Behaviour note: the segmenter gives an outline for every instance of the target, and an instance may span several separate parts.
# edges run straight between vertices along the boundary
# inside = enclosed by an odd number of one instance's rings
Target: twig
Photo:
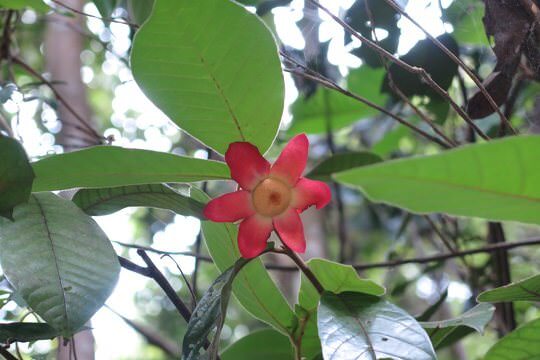
[[[197,303],[196,295],[195,294],[191,286],[191,285],[183,271],[177,261],[169,254],[164,254],[159,258],[163,259],[165,257],[169,258],[173,262],[180,273],[184,281],[191,296],[192,300],[192,304],[191,309],[194,309]]]
[[[15,356],[11,354],[8,350],[1,346],[0,347],[0,355],[1,355],[7,360],[18,360]]]
[[[461,59],[451,52],[448,48],[432,35],[397,4],[394,0],[384,0],[385,2],[410,21],[418,28],[442,51],[455,63],[465,71],[469,77],[473,80],[489,103],[493,110],[499,114],[502,123],[505,123],[508,128],[511,129],[514,134],[517,134],[517,132],[500,109],[479,78],[474,73]]]
[[[197,259],[208,262],[212,262],[212,258],[207,256],[201,255],[197,255],[192,252],[188,252],[182,251],[178,252],[170,251],[165,251],[146,246],[134,245],[116,241],[111,241],[114,243],[124,247],[144,250],[150,252],[162,255],[174,255],[194,257]]]
[[[457,251],[453,253],[449,253],[430,256],[406,259],[389,261],[364,264],[353,264],[352,266],[357,270],[364,270],[376,268],[394,267],[412,263],[423,264],[438,261],[443,261],[448,259],[481,253],[491,253],[501,249],[509,250],[520,247],[527,246],[540,245],[540,238],[534,238],[522,241],[492,245],[469,250]],[[119,260],[123,268],[139,273],[144,276],[151,277],[146,274],[147,269],[131,262],[127,259],[119,257]],[[264,264],[268,270],[285,271],[296,271],[299,269],[295,266],[285,266],[274,264]],[[212,262],[211,258],[199,256],[200,261]],[[183,256],[198,257],[193,253],[182,253]]]
[[[167,280],[164,276],[155,265],[143,249],[138,249],[136,253],[140,256],[147,266],[149,276],[159,285],[176,308],[177,310],[188,323],[191,316],[191,311],[180,298]]]
[[[276,249],[271,251],[280,254],[284,254],[288,256],[297,266],[308,279],[320,294],[324,293],[324,288],[311,270],[302,259],[283,242],[278,233],[278,236],[282,243],[282,249]]]
[[[335,90],[364,104],[373,108],[390,117],[424,137],[429,140],[438,144],[447,149],[452,147],[450,145],[438,138],[428,133],[395,114],[376,104],[362,97],[343,88],[320,74],[314,75],[309,74],[303,71],[299,71],[294,69],[285,69],[285,71],[293,73],[307,78],[317,82],[331,89]]]
[[[129,26],[138,29],[139,25],[135,24],[125,21],[120,21],[112,18],[108,18],[97,16],[83,12],[57,0],[52,0],[50,1],[56,4],[77,14],[84,16],[98,19],[104,22],[110,22],[117,23]]]
[[[410,100],[401,90],[397,85],[394,80],[386,59],[380,54],[378,55],[384,67],[388,77],[388,82],[390,87],[399,98],[405,103],[425,122],[430,126],[432,130],[454,148],[457,144],[443,133],[435,123],[422,111],[415,105]],[[380,46],[379,42],[378,37],[375,30],[376,26],[375,20],[370,8],[369,1],[365,2],[366,11],[370,20],[370,26],[373,38],[376,44]]]
[[[432,79],[430,74],[425,69],[409,65],[409,64],[398,58],[381,47],[371,40],[356,32],[353,28],[338,17],[325,7],[315,0],[306,0],[315,4],[354,37],[370,48],[410,73],[418,75],[429,86],[438,94],[449,102],[452,107],[477,133],[481,137],[486,140],[491,140],[473,121],[470,117],[451,97],[439,84]]]
[[[59,93],[50,81],[49,81],[39,73],[21,59],[17,57],[13,57],[13,62],[21,67],[30,74],[48,86],[54,94],[58,100],[86,129],[85,131],[90,135],[94,136],[96,140],[104,140],[105,138],[97,133],[97,131],[90,126],[75,110]]]

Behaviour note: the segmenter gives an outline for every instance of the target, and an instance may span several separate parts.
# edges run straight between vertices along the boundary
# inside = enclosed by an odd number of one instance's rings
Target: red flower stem
[[[300,256],[293,251],[282,241],[282,249],[275,249],[271,252],[284,254],[288,256],[297,266],[311,283],[315,287],[319,294],[321,294],[325,291],[322,285],[311,270],[303,260]]]

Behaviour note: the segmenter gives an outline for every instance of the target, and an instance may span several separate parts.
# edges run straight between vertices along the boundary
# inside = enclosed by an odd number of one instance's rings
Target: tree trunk
[[[87,92],[81,77],[82,62],[80,57],[84,44],[84,37],[78,29],[84,28],[85,19],[81,16],[76,14],[72,17],[64,16],[55,12],[47,17],[48,19],[45,37],[45,57],[47,70],[50,75],[49,79],[61,98],[57,98],[58,106],[57,114],[62,124],[62,129],[57,136],[56,142],[64,147],[65,152],[99,143],[99,139],[91,129],[95,129],[95,124],[92,123],[90,106],[87,101]],[[72,359],[85,360],[94,360],[94,350],[95,344],[93,335],[91,331],[84,331],[75,335],[69,342],[65,342],[63,338],[58,339],[57,359],[62,360]],[[82,10],[85,0],[63,0],[64,4],[74,9]],[[68,107],[59,99],[62,98],[70,106]]]

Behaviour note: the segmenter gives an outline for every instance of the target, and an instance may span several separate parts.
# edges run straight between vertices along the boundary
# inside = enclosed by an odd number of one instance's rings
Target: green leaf
[[[0,326],[0,344],[8,344],[14,342],[35,342],[33,341],[52,339],[60,334],[58,331],[46,323],[2,323]]]
[[[415,319],[400,308],[386,301],[374,296],[357,293],[343,293],[338,295],[330,293],[324,293],[321,299],[318,312],[318,326],[324,358],[330,360],[350,359],[369,360],[387,358],[409,360],[437,359],[428,336]]]
[[[342,153],[336,154],[322,161],[306,175],[306,177],[317,180],[326,181],[332,181],[331,176],[336,173],[358,167],[374,164],[382,161],[381,157],[375,154],[368,152],[350,152],[348,153]]]
[[[495,308],[490,304],[479,304],[456,318],[441,321],[421,322],[420,323],[426,330],[430,337],[435,348],[438,348],[444,339],[460,327],[467,327],[475,330],[481,334],[487,324],[492,319]]]
[[[148,19],[152,12],[155,0],[129,0],[127,1],[129,12],[137,24],[141,25]]]
[[[491,46],[484,28],[483,18],[485,10],[483,2],[474,0],[459,0],[452,3],[445,12],[444,17],[451,22],[454,28],[453,36],[462,44]]]
[[[180,127],[210,147],[223,154],[231,143],[237,141],[247,141],[257,146],[263,153],[270,147],[277,133],[282,115],[284,98],[284,82],[276,44],[270,32],[258,18],[236,3],[226,0],[158,0],[151,17],[137,33],[131,58],[132,68],[135,79],[148,97]]]
[[[487,143],[470,145],[436,155],[402,159],[359,168],[336,174],[334,177],[338,182],[361,189],[370,200],[400,207],[414,213],[433,213],[440,212],[458,216],[477,217],[497,221],[517,221],[525,223],[540,224],[540,189],[537,185],[540,181],[540,140],[540,136],[517,136]]]
[[[304,132],[313,134],[322,133],[327,131],[327,119],[331,119],[331,126],[333,130],[339,129],[348,126],[355,122],[377,114],[378,112],[372,108],[356,100],[335,91],[323,88],[319,88],[315,94],[307,100],[300,97],[293,103],[290,110],[293,116],[293,122],[288,131],[291,135]],[[379,105],[383,105],[388,97],[379,91],[385,72],[380,69],[373,69],[366,66],[351,71],[347,79],[348,83],[348,89],[355,94],[362,96]]]
[[[367,294],[377,296],[382,296],[385,292],[385,288],[380,286],[372,281],[360,278],[352,266],[336,263],[328,260],[315,258],[310,260],[306,263],[321,284],[325,290],[337,294],[349,291]],[[317,314],[316,309],[319,302],[320,296],[316,289],[306,277],[302,273],[298,301],[300,306],[306,313],[304,317],[298,316],[306,323],[304,333],[302,336],[302,347],[303,355],[310,357],[320,351],[320,343],[317,331]]]
[[[21,144],[14,139],[4,136],[0,134],[0,152],[2,159],[0,162],[0,216],[11,218],[13,209],[17,205],[28,201],[31,191],[34,178],[34,174],[25,151]]]
[[[486,291],[480,294],[477,299],[480,302],[500,302],[523,301],[540,301],[540,274],[538,274],[514,283],[494,289]]]
[[[366,294],[376,296],[381,296],[385,294],[385,288],[370,280],[360,278],[355,269],[349,265],[345,265],[322,259],[315,258],[310,260],[306,263],[321,284],[325,290],[337,294],[345,292],[353,292]],[[304,308],[308,310],[316,309],[320,297],[317,291],[308,279],[302,274],[301,281],[301,285],[299,293],[299,304]]]
[[[72,201],[86,213],[92,216],[108,215],[127,207],[150,207],[170,210],[178,214],[186,216],[191,216],[203,219],[203,204],[189,197],[189,193],[183,194],[164,184],[151,184],[149,185],[137,185],[111,188],[93,189],[87,189],[79,190],[74,196]]]
[[[226,165],[220,162],[179,156],[171,154],[153,151],[106,146],[98,146],[74,152],[51,156],[32,164],[36,177],[33,188],[33,192],[60,190],[80,187],[87,188],[114,187],[118,186],[157,183],[192,182],[204,180],[223,179],[229,179],[229,171]]]
[[[484,360],[535,360],[540,359],[540,348],[539,344],[540,324],[540,319],[536,319],[521,326],[497,342],[487,353],[484,358]]]
[[[255,317],[269,324],[284,334],[291,333],[296,325],[296,317],[286,300],[271,278],[260,259],[254,259],[243,268],[233,285],[233,293],[245,309]],[[233,265],[241,257],[237,244],[238,226],[233,224],[219,223],[203,221],[201,225],[206,245],[218,269],[223,272]],[[207,195],[199,190],[192,188],[192,195],[196,200],[205,202],[209,199]]]
[[[116,254],[106,236],[95,222],[70,201],[58,197],[50,192],[31,195],[29,203],[17,206],[14,212],[14,222],[0,219],[0,261],[6,277],[16,290],[35,312],[64,336],[69,337],[82,327],[103,304],[110,294],[116,283],[120,268]]]
[[[93,2],[98,10],[102,18],[110,18],[113,12],[117,6],[118,1],[116,0],[93,0]]]
[[[224,350],[220,356],[221,360],[257,359],[272,360],[294,360],[294,351],[287,337],[271,329],[264,329],[253,332],[237,341]]]
[[[41,0],[0,0],[0,8],[6,8],[16,10],[21,10],[28,7],[32,8],[37,11],[43,13],[51,9]]]
[[[240,259],[234,265],[225,271],[216,279],[197,304],[189,321],[183,341],[182,350],[182,359],[187,360],[197,360],[201,358],[200,351],[203,347],[211,331],[215,328],[214,338],[205,355],[210,359],[215,359],[221,331],[223,327],[234,280],[238,273],[250,260]]]

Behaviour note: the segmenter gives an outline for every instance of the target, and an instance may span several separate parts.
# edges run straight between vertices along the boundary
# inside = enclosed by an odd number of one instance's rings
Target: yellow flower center
[[[273,178],[267,178],[260,182],[255,188],[252,194],[252,200],[256,212],[263,216],[272,217],[276,216],[282,213],[288,208],[291,201],[292,194],[291,193],[291,188],[281,181]]]

